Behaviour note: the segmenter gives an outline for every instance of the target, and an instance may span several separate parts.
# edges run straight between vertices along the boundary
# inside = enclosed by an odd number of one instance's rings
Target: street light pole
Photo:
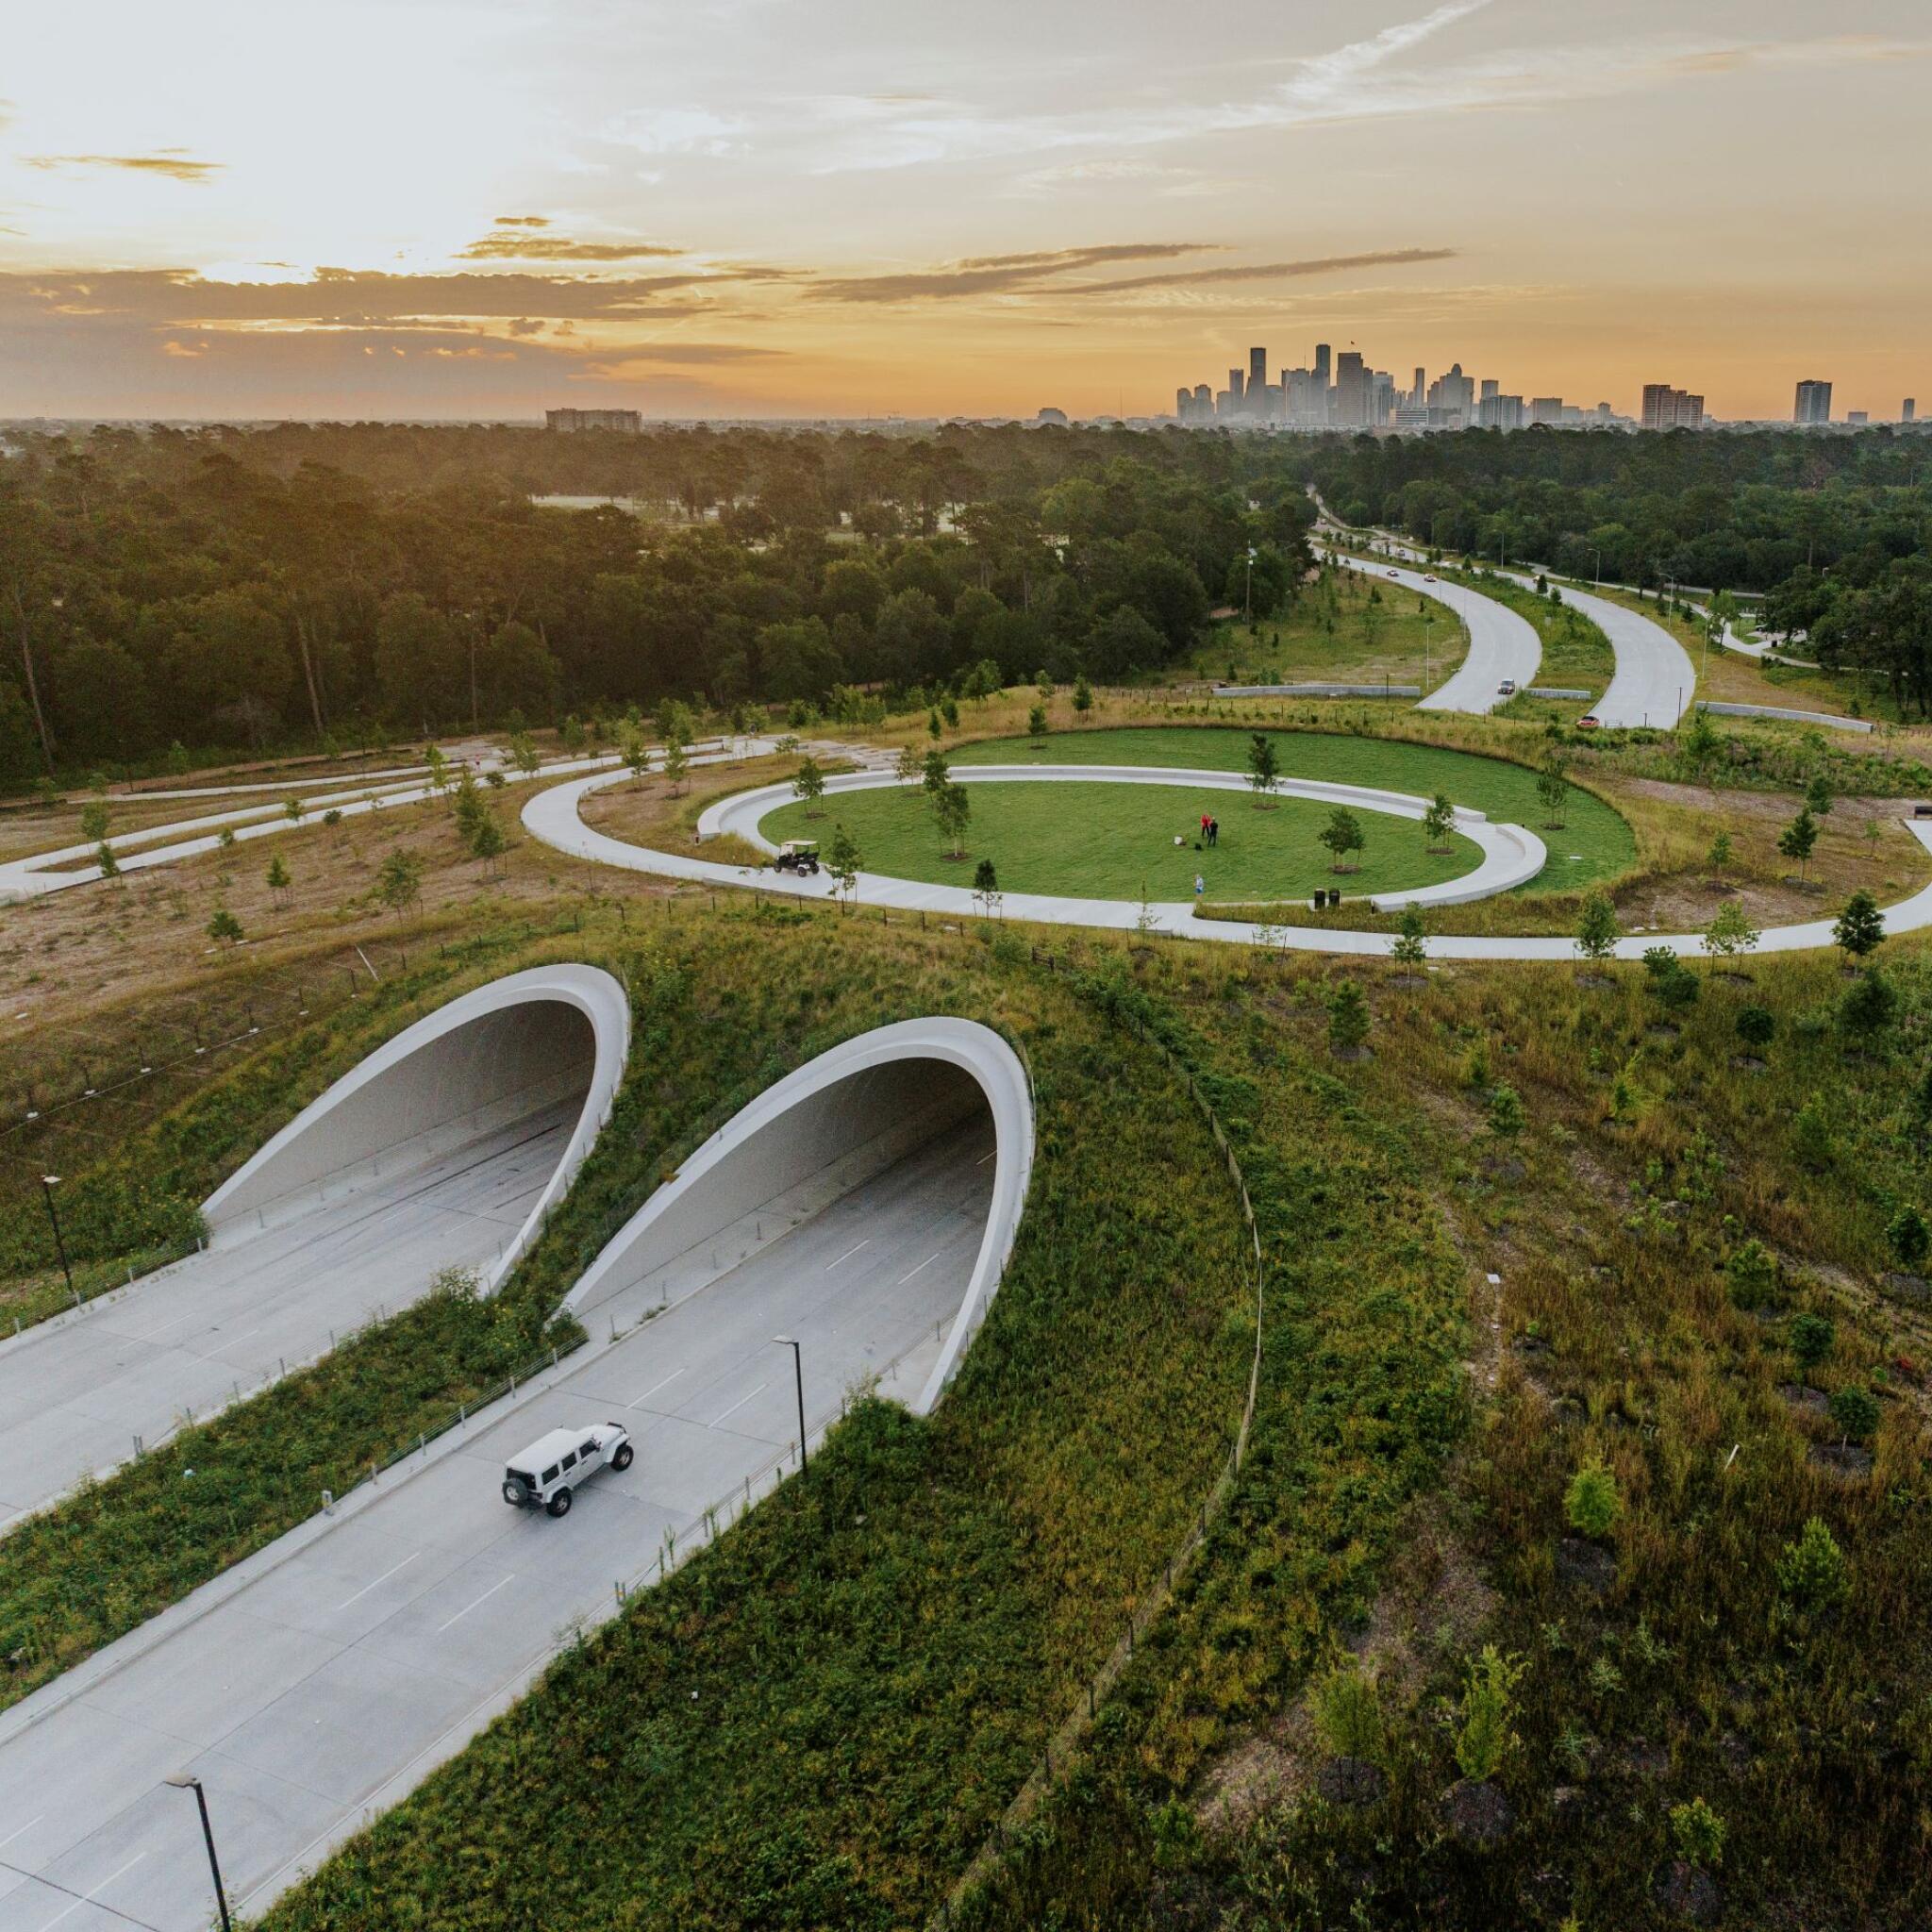
[[[58,1175],[43,1174],[42,1178],[43,1193],[60,1262],[70,1294],[74,1291],[72,1272],[54,1199],[53,1189],[61,1180]]]
[[[223,1932],[232,1932],[231,1921],[218,1861],[205,1793],[201,1780],[192,1773],[181,1773],[170,1776],[165,1781],[173,1788],[192,1790],[196,1799],[214,1886]]]
[[[790,1347],[793,1351],[798,1423],[800,1473],[804,1473],[808,1465],[806,1420],[802,1380],[802,1356],[800,1344],[796,1340],[783,1335],[772,1338],[774,1344]]]

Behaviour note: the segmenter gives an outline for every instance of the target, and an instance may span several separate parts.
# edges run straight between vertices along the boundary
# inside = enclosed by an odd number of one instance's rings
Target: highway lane
[[[1612,681],[1591,709],[1606,728],[1674,728],[1695,699],[1697,670],[1686,650],[1671,633],[1652,620],[1607,600],[1566,585],[1560,591],[1566,603],[1598,625],[1609,640],[1616,659]],[[1533,589],[1535,580],[1518,576],[1515,580]]]
[[[801,1341],[808,1429],[834,1420],[847,1392],[878,1376],[886,1392],[915,1396],[969,1280],[991,1195],[993,1132],[983,1113],[938,1138],[611,1343],[601,1337],[642,1314],[630,1290],[591,1313],[592,1347],[515,1407],[386,1476],[364,1506],[287,1543],[238,1588],[209,1585],[158,1639],[142,1631],[0,1719],[0,1789],[13,1795],[0,1835],[0,1919],[11,1932],[205,1931],[213,1905],[192,1797],[162,1780],[186,1768],[205,1780],[233,1901],[256,1913],[332,1843],[403,1794],[516,1695],[575,1622],[593,1622],[614,1606],[614,1582],[646,1574],[669,1535],[684,1549],[702,1538],[707,1510],[767,1490],[797,1433],[791,1352],[771,1342],[778,1332]],[[565,1520],[507,1508],[497,1491],[505,1460],[548,1427],[605,1419],[626,1421],[638,1444],[633,1467],[595,1477]]]
[[[1341,562],[1363,575],[1395,580],[1405,590],[1435,599],[1455,612],[1466,626],[1471,643],[1462,664],[1433,691],[1426,692],[1415,708],[1483,715],[1510,700],[1499,688],[1507,679],[1522,689],[1535,680],[1541,661],[1541,640],[1534,625],[1508,607],[1457,583],[1429,579],[1423,571],[1343,557]]]
[[[201,1417],[329,1350],[334,1339],[418,1298],[442,1267],[487,1265],[515,1237],[558,1165],[582,1105],[580,1096],[546,1108],[434,1158],[397,1153],[380,1174],[362,1173],[333,1184],[332,1194],[260,1229],[245,1225],[121,1294],[0,1343],[0,1464],[8,1474],[0,1494],[0,1533],[91,1474],[102,1474],[132,1455],[135,1436],[153,1447],[187,1410]]]

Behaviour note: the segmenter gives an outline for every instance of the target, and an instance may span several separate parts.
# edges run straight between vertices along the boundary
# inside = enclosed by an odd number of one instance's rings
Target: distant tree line
[[[1257,613],[1274,610],[1301,583],[1311,511],[1299,478],[1259,446],[1190,436],[976,430],[930,438],[672,431],[631,438],[500,428],[284,425],[258,430],[116,430],[31,441],[0,473],[0,783],[195,754],[520,723],[687,699],[722,712],[741,704],[831,706],[860,687],[891,692],[1052,676],[1114,681],[1164,664],[1195,643],[1216,600],[1252,593]],[[530,501],[546,493],[626,495],[643,507],[560,510]]]

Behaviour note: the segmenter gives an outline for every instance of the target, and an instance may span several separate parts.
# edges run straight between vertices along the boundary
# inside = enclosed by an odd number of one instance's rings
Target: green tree
[[[1426,955],[1426,926],[1420,908],[1411,903],[1404,907],[1400,918],[1398,935],[1391,950],[1391,958],[1407,969],[1423,964]]]
[[[291,824],[299,824],[305,815],[306,808],[304,802],[298,797],[291,797],[284,803],[283,817]]]
[[[936,743],[941,740],[944,727],[937,706],[928,709],[927,724],[928,737]]]
[[[1267,804],[1272,797],[1278,776],[1278,758],[1273,739],[1268,734],[1257,732],[1251,735],[1247,752],[1248,781],[1256,795],[1256,804],[1258,808]]]
[[[226,907],[218,907],[209,920],[206,928],[208,936],[218,943],[234,944],[242,941],[243,934],[240,922]]]
[[[1330,1755],[1374,1763],[1385,1754],[1386,1731],[1374,1672],[1362,1667],[1354,1657],[1345,1655],[1310,1685],[1309,1701],[1316,1727]]]
[[[1463,1693],[1457,1707],[1455,1755],[1459,1769],[1472,1780],[1494,1777],[1519,1741],[1513,1730],[1513,1692],[1524,1671],[1523,1663],[1490,1644],[1468,1666]]]
[[[291,882],[290,874],[281,857],[277,855],[271,860],[266,873],[266,884],[275,903],[279,905],[291,887]]]
[[[1565,823],[1565,808],[1569,789],[1561,761],[1552,758],[1541,771],[1536,781],[1537,795],[1545,814],[1544,822],[1547,827],[1561,828]]]
[[[1808,1518],[1797,1541],[1785,1546],[1776,1562],[1775,1573],[1780,1593],[1801,1613],[1810,1615],[1830,1609],[1850,1594],[1849,1566],[1827,1524],[1819,1517]]]
[[[1713,838],[1707,856],[1707,865],[1713,875],[1722,878],[1732,864],[1734,856],[1732,839],[1727,831],[1720,830]]]
[[[1613,953],[1620,935],[1620,929],[1613,906],[1607,895],[1600,891],[1591,891],[1584,900],[1576,931],[1576,944],[1579,955],[1590,961],[1607,960]]]
[[[1868,1441],[1876,1431],[1881,1419],[1881,1409],[1878,1401],[1866,1388],[1850,1385],[1834,1392],[1827,1403],[1828,1414],[1840,1430],[1841,1441]]]
[[[815,758],[808,755],[801,761],[792,782],[792,790],[795,797],[805,804],[807,819],[824,816],[816,808],[825,791],[824,774]]]
[[[1793,1118],[1791,1135],[1793,1152],[1803,1166],[1821,1172],[1832,1164],[1836,1154],[1835,1139],[1831,1132],[1822,1096],[1814,1093],[1806,1099]]]
[[[79,827],[83,841],[97,844],[108,837],[110,822],[109,811],[106,803],[94,798],[81,809]]]
[[[535,775],[540,769],[541,759],[533,740],[527,732],[521,731],[511,734],[508,741],[508,747],[512,760],[518,772],[526,777]]]
[[[420,899],[424,862],[415,855],[396,846],[387,854],[378,868],[374,894],[380,905],[399,916]]]
[[[1778,1285],[1778,1265],[1774,1254],[1754,1236],[1739,1245],[1726,1259],[1725,1270],[1729,1299],[1734,1307],[1749,1311],[1772,1306],[1776,1299]]]
[[[1851,960],[1861,960],[1874,952],[1885,937],[1884,917],[1874,897],[1868,891],[1861,889],[1853,893],[1833,927],[1834,940]]]
[[[975,869],[973,890],[974,898],[980,902],[986,916],[991,918],[997,915],[1003,895],[999,887],[995,866],[991,858],[981,858]]]
[[[1497,1086],[1491,1093],[1488,1110],[1489,1124],[1491,1133],[1500,1139],[1512,1140],[1520,1136],[1527,1125],[1527,1115],[1520,1096],[1514,1088],[1506,1084]]]
[[[1669,1815],[1673,1838],[1682,1859],[1702,1871],[1721,1866],[1727,1829],[1724,1820],[1699,1794],[1688,1802],[1672,1806]]]
[[[1869,1039],[1887,1030],[1896,1018],[1899,1001],[1897,991],[1882,971],[1873,966],[1845,989],[1839,1005],[1840,1024],[1855,1038]]]
[[[1679,732],[1681,751],[1684,761],[1695,778],[1707,781],[1722,747],[1722,740],[1709,716],[1700,705],[1692,705]]]
[[[856,841],[842,824],[837,824],[825,853],[825,870],[833,880],[838,894],[847,902],[848,908],[856,902],[858,880],[863,865],[862,854]]]
[[[122,868],[110,844],[104,839],[95,847],[95,860],[101,878],[106,881],[121,877]]]
[[[641,784],[652,768],[652,752],[642,731],[627,721],[621,731],[619,742],[620,756],[636,781]]]
[[[1361,988],[1353,979],[1342,978],[1327,991],[1324,1000],[1328,1021],[1328,1033],[1331,1049],[1340,1057],[1353,1057],[1361,1049],[1371,1029],[1372,1015]]]
[[[1614,1475],[1600,1458],[1592,1458],[1576,1469],[1565,1491],[1565,1513],[1570,1525],[1587,1539],[1601,1540],[1608,1536],[1622,1513],[1622,1501]]]
[[[666,744],[664,756],[664,769],[674,795],[680,794],[689,770],[690,755],[688,745],[681,738],[674,736]]]
[[[937,797],[950,781],[950,767],[942,752],[935,746],[925,754],[921,765],[923,787],[930,799]]]
[[[1770,1045],[1776,1032],[1775,1015],[1769,1009],[1757,1005],[1748,1005],[1740,1008],[1736,1017],[1735,1026],[1740,1039],[1756,1049]]]
[[[1083,714],[1090,711],[1093,705],[1093,690],[1087,677],[1082,674],[1076,680],[1074,690],[1073,705],[1075,711]]]
[[[971,814],[971,801],[967,787],[948,780],[931,801],[934,816],[954,858],[963,857],[964,840]]]
[[[1834,1352],[1836,1337],[1835,1325],[1831,1320],[1810,1311],[1803,1311],[1793,1317],[1790,1324],[1788,1338],[1793,1357],[1801,1369],[1807,1373],[1822,1365]]]
[[[1422,819],[1427,850],[1437,853],[1452,850],[1455,824],[1455,808],[1446,794],[1439,792],[1434,795]]]
[[[467,841],[470,854],[483,864],[490,875],[494,876],[498,872],[500,859],[507,847],[507,839],[493,812],[484,808],[469,832]]]
[[[1808,805],[1801,808],[1793,820],[1779,836],[1776,848],[1782,856],[1799,864],[1801,880],[1805,877],[1809,859],[1815,849],[1818,834],[1817,824]]]
[[[902,784],[909,784],[919,780],[922,773],[922,762],[920,755],[913,744],[909,743],[900,746],[894,768],[896,780]]]
[[[1832,808],[1833,795],[1826,774],[1822,771],[1814,773],[1807,784],[1805,794],[1806,808],[1814,816],[1820,818],[1829,815]]]
[[[1760,934],[1738,900],[1725,900],[1704,931],[1706,948],[1711,956],[1728,959],[1755,949],[1759,942]]]
[[[1351,856],[1361,853],[1365,846],[1365,837],[1358,818],[1345,808],[1335,808],[1326,825],[1317,836],[1319,841],[1331,854],[1333,860],[1332,870],[1337,873],[1358,870],[1358,863],[1349,864]]]
[[[1048,730],[1047,709],[1041,704],[1031,707],[1028,717],[1028,732],[1036,750],[1041,746]]]

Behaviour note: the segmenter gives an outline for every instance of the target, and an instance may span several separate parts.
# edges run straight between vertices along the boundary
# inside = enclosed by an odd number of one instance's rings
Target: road
[[[582,1105],[581,1096],[541,1110],[428,1162],[398,1157],[386,1174],[339,1183],[336,1199],[319,1202],[285,1224],[225,1234],[213,1246],[142,1280],[117,1297],[30,1329],[0,1345],[0,1463],[9,1474],[0,1497],[0,1533],[92,1474],[102,1474],[132,1455],[136,1436],[152,1447],[173,1429],[184,1409],[202,1416],[332,1348],[335,1338],[420,1297],[438,1270],[491,1261],[520,1230],[560,1161]]]
[[[1435,599],[1455,612],[1467,628],[1471,644],[1462,665],[1436,690],[1424,695],[1415,708],[1483,715],[1510,699],[1499,691],[1505,679],[1523,689],[1534,681],[1541,659],[1541,641],[1536,627],[1513,609],[1457,583],[1428,579],[1422,572],[1344,557],[1341,559],[1351,568],[1370,576],[1393,577],[1406,590]]]
[[[1560,591],[1566,603],[1600,627],[1612,646],[1616,663],[1611,682],[1591,709],[1606,728],[1674,728],[1695,698],[1697,671],[1685,648],[1662,625],[1622,606],[1567,585]],[[1515,580],[1534,589],[1534,579],[1516,576]]]
[[[360,1494],[367,1506],[308,1527],[219,1582],[0,1719],[0,1919],[10,1932],[205,1932],[214,1907],[192,1795],[162,1781],[186,1768],[204,1779],[233,1905],[254,1914],[370,1813],[394,1802],[517,1694],[575,1621],[593,1622],[614,1606],[616,1579],[642,1578],[669,1534],[685,1549],[702,1537],[706,1511],[767,1489],[798,1433],[791,1353],[769,1339],[782,1332],[801,1341],[808,1430],[835,1420],[846,1393],[875,1375],[889,1392],[916,1391],[969,1280],[991,1198],[993,1134],[984,1113],[940,1137],[612,1343],[602,1333],[640,1320],[635,1289],[594,1310],[592,1345],[502,1415],[479,1420]],[[632,1469],[595,1477],[564,1521],[506,1507],[497,1491],[506,1459],[549,1427],[604,1419],[626,1421],[639,1450]]]

